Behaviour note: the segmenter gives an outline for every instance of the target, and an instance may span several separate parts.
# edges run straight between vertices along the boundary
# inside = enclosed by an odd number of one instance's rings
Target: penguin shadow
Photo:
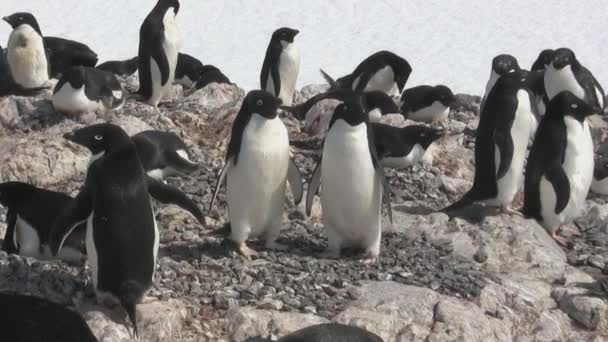
[[[183,242],[178,242],[159,247],[159,257],[167,256],[178,262],[182,261],[186,261],[190,262],[204,258],[220,259],[223,258],[232,258],[232,253],[230,252],[236,251],[236,247],[231,242],[224,238],[214,240],[206,239],[202,242],[193,242],[189,243]]]
[[[452,211],[447,213],[450,219],[457,218],[463,219],[469,223],[474,224],[478,224],[482,222],[486,217],[494,216],[498,216],[502,214],[500,208],[490,206],[486,206],[478,203],[474,203],[464,208]]]
[[[413,204],[415,205],[396,205],[393,209],[407,214],[414,215],[429,215],[433,213],[438,212],[438,210],[418,204]]]

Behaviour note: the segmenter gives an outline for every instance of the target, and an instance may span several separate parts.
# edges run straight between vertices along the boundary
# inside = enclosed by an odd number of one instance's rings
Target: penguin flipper
[[[230,166],[233,162],[233,158],[229,158],[226,162],[222,169],[218,178],[218,180],[215,187],[214,192],[209,208],[208,212],[208,216],[210,216],[211,212],[212,209],[222,184],[223,184],[225,178],[228,170]]]
[[[337,83],[331,76],[327,74],[324,70],[320,69],[320,72],[322,76],[330,86],[331,89],[335,89],[338,88],[338,84]]]
[[[561,213],[566,207],[569,201],[570,195],[570,183],[568,177],[563,169],[560,165],[556,165],[549,168],[545,173],[546,179],[550,182],[553,187],[556,197],[555,214]]]
[[[312,208],[314,197],[317,193],[319,189],[321,182],[321,167],[322,161],[320,161],[315,168],[309,181],[309,184],[307,192],[306,203],[306,210],[307,216],[310,216]]]
[[[274,65],[270,67],[270,74],[272,77],[273,84],[274,88],[275,97],[279,97],[281,90],[281,80],[279,71],[279,67],[278,65]]]
[[[2,246],[2,250],[9,254],[18,254],[18,245],[15,232],[16,227],[17,215],[13,210],[9,209],[8,213],[6,215],[7,228]]]
[[[494,135],[494,141],[498,149],[499,155],[500,153],[499,165],[495,166],[497,167],[496,181],[500,179],[507,173],[512,161],[514,150],[514,146],[512,138],[509,132],[499,130],[495,130]]]
[[[289,158],[288,175],[288,181],[294,198],[294,202],[297,206],[302,200],[303,196],[303,188],[302,177],[299,170],[295,164],[292,158]]]
[[[167,163],[167,165],[173,168],[179,172],[185,174],[189,174],[195,171],[199,168],[199,165],[190,161],[185,159],[181,156],[174,150],[168,150],[163,153],[164,158]]]
[[[155,199],[164,204],[174,204],[187,211],[194,216],[201,225],[206,226],[206,221],[203,214],[195,202],[178,189],[172,186],[163,183],[149,176],[146,176],[149,194]]]
[[[50,231],[48,239],[52,255],[57,256],[66,239],[74,229],[88,219],[93,210],[92,199],[86,183],[85,186],[71,204],[62,211],[56,219]]]

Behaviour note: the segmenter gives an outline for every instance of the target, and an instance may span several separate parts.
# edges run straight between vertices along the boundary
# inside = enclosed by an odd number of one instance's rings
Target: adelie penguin
[[[175,73],[174,83],[179,84],[187,88],[192,88],[196,83],[200,77],[203,71],[203,65],[201,61],[190,55],[183,53],[179,53]]]
[[[178,174],[190,174],[200,167],[191,161],[191,154],[189,149],[181,138],[174,133],[150,130],[141,132],[131,137],[136,146],[139,157],[145,170],[150,177],[158,180],[162,180],[166,177]]]
[[[300,67],[300,52],[294,41],[299,31],[291,28],[284,27],[275,31],[272,36],[269,45],[267,49],[260,76],[261,88],[281,99],[284,105],[288,106],[292,103]]]
[[[157,108],[159,102],[168,95],[173,85],[180,46],[180,34],[175,20],[180,8],[179,0],[158,0],[156,5],[144,21],[140,29],[140,36],[138,60],[138,69],[140,84],[139,94],[145,102]]]
[[[404,91],[401,97],[401,112],[406,118],[414,121],[425,122],[443,121],[447,120],[452,105],[456,102],[456,98],[450,89],[443,85],[432,86],[426,85],[422,85],[416,87],[410,88]]]
[[[138,56],[127,60],[121,61],[108,61],[98,65],[96,68],[102,70],[112,73],[118,76],[129,76],[133,74],[137,71],[138,65]]]
[[[561,226],[571,222],[584,212],[585,201],[593,179],[594,167],[594,152],[591,134],[586,118],[596,113],[596,108],[574,94],[570,92],[561,92],[553,97],[548,106],[547,112],[540,122],[528,160],[525,176],[523,214],[528,218],[536,219],[559,244],[567,245],[567,240],[557,234]]]
[[[412,71],[410,64],[403,58],[389,51],[379,51],[368,57],[358,65],[352,73],[336,80],[321,70],[323,76],[332,88],[347,88],[358,92],[369,91],[381,91],[390,95],[392,91],[396,88],[400,95]]]
[[[323,145],[322,159],[316,167],[309,182],[306,201],[307,215],[311,212],[314,196],[322,185],[321,199],[323,222],[328,239],[328,247],[323,257],[339,258],[342,248],[350,247],[364,249],[363,263],[374,263],[380,254],[381,232],[381,208],[383,201],[386,205],[389,218],[392,223],[392,210],[390,204],[390,190],[374,148],[374,134],[362,105],[361,95],[353,93],[351,97],[335,108],[328,132]]]
[[[93,283],[99,303],[111,306],[118,303],[124,307],[133,326],[135,336],[138,335],[136,312],[136,307],[152,284],[159,245],[159,236],[151,200],[149,193],[156,198],[169,199],[175,194],[166,191],[165,185],[147,176],[138,157],[137,150],[131,139],[120,127],[109,124],[97,124],[63,135],[66,139],[89,149],[93,155],[84,184],[72,205],[65,209],[55,221],[49,238],[52,254],[56,255],[61,249],[68,234],[79,224],[86,222],[86,249]]]
[[[484,97],[482,101],[481,110],[483,110],[483,104],[486,98],[498,80],[503,76],[509,73],[517,71],[521,69],[517,60],[514,56],[507,54],[502,54],[493,58],[492,65],[491,74],[486,86]]]
[[[303,187],[300,173],[290,156],[290,149],[287,129],[276,113],[281,101],[268,92],[256,90],[248,93],[232,127],[232,132],[225,159],[225,164],[220,173],[210,206],[210,211],[225,178],[227,186],[227,199],[229,211],[231,231],[230,239],[236,244],[241,254],[250,257],[257,253],[246,245],[247,238],[260,237],[265,239],[267,249],[281,249],[285,248],[275,242],[282,227],[283,209],[286,198],[286,182],[289,181],[296,205],[300,202],[303,196]]]
[[[195,89],[201,89],[213,83],[222,84],[229,84],[231,83],[228,77],[221,72],[218,68],[212,65],[205,65],[202,69],[201,74],[198,80],[195,85]]]
[[[544,71],[552,62],[555,54],[555,50],[551,49],[546,49],[541,51],[541,52],[535,61],[532,65],[530,70],[533,71]]]
[[[475,174],[472,188],[457,202],[443,210],[447,212],[458,210],[478,201],[494,206],[500,207],[504,213],[517,214],[510,206],[521,185],[528,144],[531,133],[535,126],[535,120],[532,108],[532,102],[527,79],[529,72],[522,70],[506,73],[498,80],[489,93],[482,111],[475,143]]]
[[[402,169],[416,164],[421,161],[429,147],[436,141],[446,135],[445,131],[421,125],[414,125],[401,128],[379,123],[371,123],[374,136],[374,144],[379,162],[384,167],[398,169]]]
[[[50,65],[50,78],[59,78],[65,71],[74,66],[81,66],[93,68],[97,64],[98,58],[96,53],[88,46],[80,42],[57,37],[47,37],[49,36],[43,38],[45,47]]]
[[[19,84],[15,81],[12,75],[11,70],[6,57],[1,46],[0,47],[0,97],[12,95],[23,96],[34,96],[49,88],[45,87],[26,88]]]
[[[594,175],[591,187],[591,191],[597,194],[601,195],[608,196],[608,157],[601,157],[597,158],[595,162]]]
[[[126,100],[122,86],[114,74],[99,69],[80,66],[72,67],[65,72],[55,87],[52,99],[53,106],[59,112],[72,114],[88,112],[104,112],[120,109]]]
[[[379,336],[364,329],[357,327],[334,323],[328,323],[326,324],[320,324],[304,328],[291,333],[279,339],[277,342],[384,342]],[[273,340],[260,337],[254,337],[246,340],[243,342],[269,342]]]

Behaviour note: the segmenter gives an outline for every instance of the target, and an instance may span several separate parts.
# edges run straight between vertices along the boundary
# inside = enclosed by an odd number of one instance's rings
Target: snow
[[[491,59],[497,54],[508,53],[515,55],[523,67],[529,67],[541,49],[567,46],[573,49],[582,63],[592,70],[600,82],[608,82],[608,64],[602,60],[608,54],[608,35],[604,34],[608,0],[560,0],[544,1],[522,0],[414,0],[410,1],[398,0],[296,0],[289,2],[281,0],[182,0],[178,19],[183,39],[182,51],[193,55],[207,63],[217,65],[235,82],[248,89],[259,87],[259,74],[270,35],[277,27],[288,26],[301,30],[296,40],[300,47],[302,58],[299,86],[323,82],[318,72],[319,67],[336,77],[349,72],[365,57],[379,50],[391,50],[407,58],[414,70],[407,87],[423,84],[446,84],[459,93],[481,94],[489,76]],[[100,62],[112,59],[128,59],[137,53],[139,26],[154,5],[156,0],[125,0],[119,1],[97,0],[2,0],[2,16],[19,11],[30,11],[36,16],[45,35],[69,38],[85,42],[100,54]],[[5,22],[0,24],[0,40],[5,47],[11,29]]]

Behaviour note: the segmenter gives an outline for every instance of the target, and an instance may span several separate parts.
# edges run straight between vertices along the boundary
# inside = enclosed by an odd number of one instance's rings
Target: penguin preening
[[[389,218],[392,223],[392,210],[390,204],[390,188],[386,180],[383,169],[378,160],[374,145],[374,135],[363,107],[361,94],[352,93],[351,97],[336,107],[330,123],[330,128],[324,141],[322,159],[317,165],[310,179],[306,202],[307,215],[310,215],[314,197],[322,184],[321,201],[323,212],[323,222],[328,239],[328,246],[324,256],[335,258],[340,256],[342,248],[349,247],[361,248],[365,251],[364,263],[374,263],[380,254],[381,232],[381,208],[383,201],[386,205]]]
[[[456,101],[455,97],[451,90],[446,86],[442,85],[433,86],[425,85],[410,88],[404,91],[401,97],[401,112],[405,118],[415,121],[424,122],[442,121],[447,119],[451,108]]]
[[[288,106],[292,103],[300,67],[300,52],[294,41],[299,31],[291,28],[283,27],[275,31],[272,36],[269,45],[267,49],[260,76],[261,88],[281,99],[283,104]]]
[[[183,53],[179,53],[176,67],[175,74],[174,83],[179,84],[187,88],[190,88],[194,86],[200,77],[203,71],[203,63],[194,57],[190,55]]]
[[[381,91],[391,95],[396,95],[391,93],[396,87],[398,95],[402,93],[406,83],[412,71],[410,64],[403,58],[389,51],[379,51],[368,57],[359,64],[352,73],[335,80],[321,69],[323,76],[333,89],[338,88],[347,88],[358,92],[369,91]]]
[[[213,83],[222,84],[229,84],[231,83],[228,77],[223,74],[218,68],[212,65],[204,65],[201,71],[201,74],[195,85],[195,89],[201,89]]]
[[[133,74],[137,71],[138,65],[138,56],[127,60],[121,61],[108,61],[98,65],[95,67],[98,69],[113,73],[118,76],[129,76]]]
[[[544,71],[552,62],[555,54],[555,50],[550,49],[546,49],[541,51],[541,52],[535,61],[532,65],[530,70],[533,71],[543,70]]]
[[[521,69],[517,60],[514,56],[507,54],[502,54],[495,57],[492,62],[492,68],[490,77],[486,85],[486,88],[484,98],[487,97],[490,92],[498,80],[499,79],[506,74],[517,71]],[[482,108],[483,106],[483,101],[482,102]]]
[[[528,218],[535,218],[559,244],[567,245],[567,240],[557,234],[561,226],[570,222],[578,217],[584,210],[586,198],[593,179],[594,167],[593,144],[589,126],[585,118],[596,113],[596,108],[573,93],[567,91],[556,94],[550,102],[545,115],[540,122],[528,160],[526,167],[525,177],[523,214]]]
[[[34,96],[38,94],[43,91],[49,89],[46,87],[26,88],[19,84],[15,82],[10,69],[6,56],[3,52],[1,45],[0,47],[0,97],[12,95],[23,96]]]
[[[140,36],[138,60],[138,70],[140,82],[140,88],[138,92],[148,104],[157,107],[160,101],[167,96],[173,84],[180,46],[180,34],[176,22],[176,17],[180,8],[179,0],[158,0],[156,5],[144,21],[140,29]]]

